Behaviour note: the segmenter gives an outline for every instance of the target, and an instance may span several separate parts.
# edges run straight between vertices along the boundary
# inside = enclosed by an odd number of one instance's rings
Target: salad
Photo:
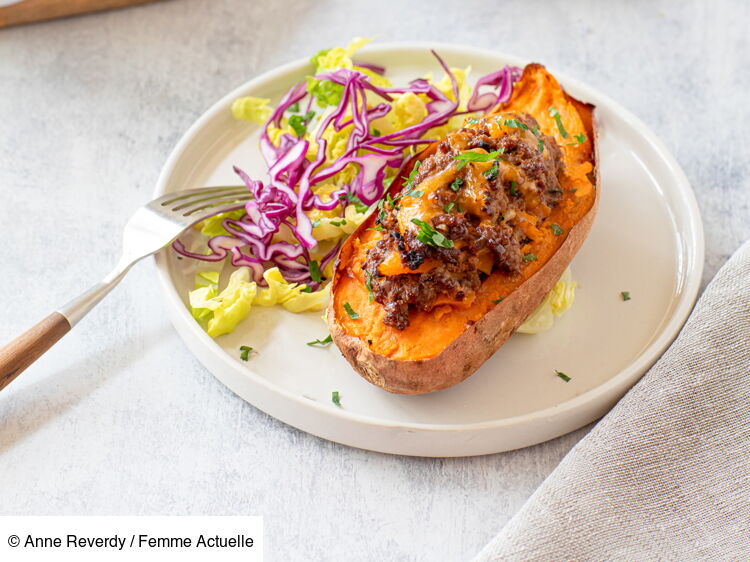
[[[216,215],[195,226],[202,236],[191,244],[179,239],[172,247],[180,256],[220,265],[229,260],[234,269],[224,289],[219,290],[220,271],[204,271],[196,275],[196,289],[189,293],[191,312],[212,338],[231,332],[247,316],[252,306],[281,306],[292,312],[321,311],[328,303],[333,263],[344,239],[376,208],[404,163],[414,154],[472,118],[509,99],[521,70],[508,65],[469,84],[470,69],[449,68],[438,54],[432,51],[444,74],[438,79],[429,74],[401,86],[390,83],[385,68],[358,60],[355,53],[369,42],[357,37],[346,46],[323,50],[311,58],[311,76],[291,87],[274,108],[268,99],[243,96],[232,104],[233,117],[261,124],[260,149],[267,168],[267,178],[252,178],[237,165],[233,169],[251,193],[251,199],[240,209]],[[518,331],[533,333],[550,328],[554,319],[573,303],[575,283],[567,272],[546,299]]]

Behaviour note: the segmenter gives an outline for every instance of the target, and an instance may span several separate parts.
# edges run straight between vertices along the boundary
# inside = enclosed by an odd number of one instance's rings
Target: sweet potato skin
[[[332,338],[346,359],[358,373],[371,383],[389,392],[401,394],[420,394],[432,392],[452,386],[462,381],[479,368],[510,336],[538,306],[560,277],[582,245],[592,226],[598,206],[600,193],[600,179],[598,171],[597,136],[594,108],[574,100],[581,109],[587,110],[592,119],[589,130],[593,136],[594,182],[594,200],[588,212],[568,231],[566,239],[546,263],[486,314],[467,328],[438,354],[427,359],[413,360],[392,359],[373,351],[359,338],[346,333],[337,320],[334,306],[329,306],[327,320]],[[332,289],[336,291],[336,278]],[[339,262],[334,271],[339,272]],[[356,230],[351,237],[358,236]]]

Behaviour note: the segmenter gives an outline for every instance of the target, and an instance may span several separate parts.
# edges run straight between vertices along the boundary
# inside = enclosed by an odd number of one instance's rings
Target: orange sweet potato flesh
[[[370,301],[362,266],[367,248],[373,245],[383,234],[369,229],[374,226],[375,215],[370,216],[344,243],[337,261],[332,282],[332,299],[327,318],[333,340],[356,371],[369,381],[390,392],[405,394],[427,393],[451,386],[466,378],[496,351],[541,302],[563,273],[588,234],[596,212],[599,190],[596,166],[596,137],[593,106],[570,97],[542,65],[529,63],[508,102],[497,107],[491,113],[510,111],[530,114],[537,120],[541,131],[554,137],[562,149],[565,171],[560,180],[564,193],[544,225],[555,223],[565,230],[563,235],[555,236],[551,228],[531,228],[527,234],[533,241],[522,248],[523,253],[532,252],[538,260],[524,263],[520,274],[492,273],[483,283],[472,299],[457,302],[448,300],[429,311],[411,311],[409,327],[401,331],[383,323],[384,309],[379,303]],[[435,143],[410,160],[399,174],[399,178],[407,176],[417,160],[423,160],[435,151]],[[568,136],[564,139],[549,111],[550,106],[558,111]],[[391,184],[389,192],[395,194],[403,187],[403,179]],[[346,302],[358,314],[358,319],[352,319],[344,308]],[[576,145],[575,134],[585,134],[585,142]],[[389,263],[389,272],[398,272],[398,264]]]

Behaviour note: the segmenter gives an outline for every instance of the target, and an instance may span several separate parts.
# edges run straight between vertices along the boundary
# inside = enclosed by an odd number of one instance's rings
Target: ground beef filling
[[[522,262],[522,246],[528,242],[519,222],[534,217],[541,223],[556,204],[562,191],[558,179],[562,171],[561,150],[553,138],[539,133],[536,121],[528,114],[506,114],[502,116],[482,119],[472,127],[462,128],[449,134],[438,146],[436,152],[422,162],[410,185],[401,191],[418,190],[421,182],[452,167],[458,168],[457,155],[475,149],[482,154],[500,151],[494,169],[485,172],[482,179],[480,205],[465,205],[481,211],[471,213],[462,208],[464,194],[472,177],[470,163],[458,170],[459,189],[452,180],[426,196],[439,212],[426,222],[454,244],[450,248],[424,243],[417,238],[419,229],[415,227],[402,232],[398,221],[398,196],[393,198],[395,205],[385,201],[381,206],[376,223],[382,226],[383,237],[367,254],[364,269],[375,300],[385,308],[384,323],[403,331],[409,324],[410,310],[431,310],[439,300],[462,301],[477,290],[487,275],[487,255],[491,258],[491,270],[500,270],[512,275],[519,273]],[[425,272],[382,276],[378,267],[396,251],[408,269],[417,270],[428,260],[438,265]],[[488,119],[510,120],[515,127],[506,128],[492,136]]]

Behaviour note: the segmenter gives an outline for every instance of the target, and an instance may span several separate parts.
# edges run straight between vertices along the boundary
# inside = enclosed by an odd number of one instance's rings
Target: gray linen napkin
[[[597,426],[575,446],[517,514],[474,560],[535,560],[750,559],[750,240],[730,258],[706,289],[682,331],[669,350]]]

